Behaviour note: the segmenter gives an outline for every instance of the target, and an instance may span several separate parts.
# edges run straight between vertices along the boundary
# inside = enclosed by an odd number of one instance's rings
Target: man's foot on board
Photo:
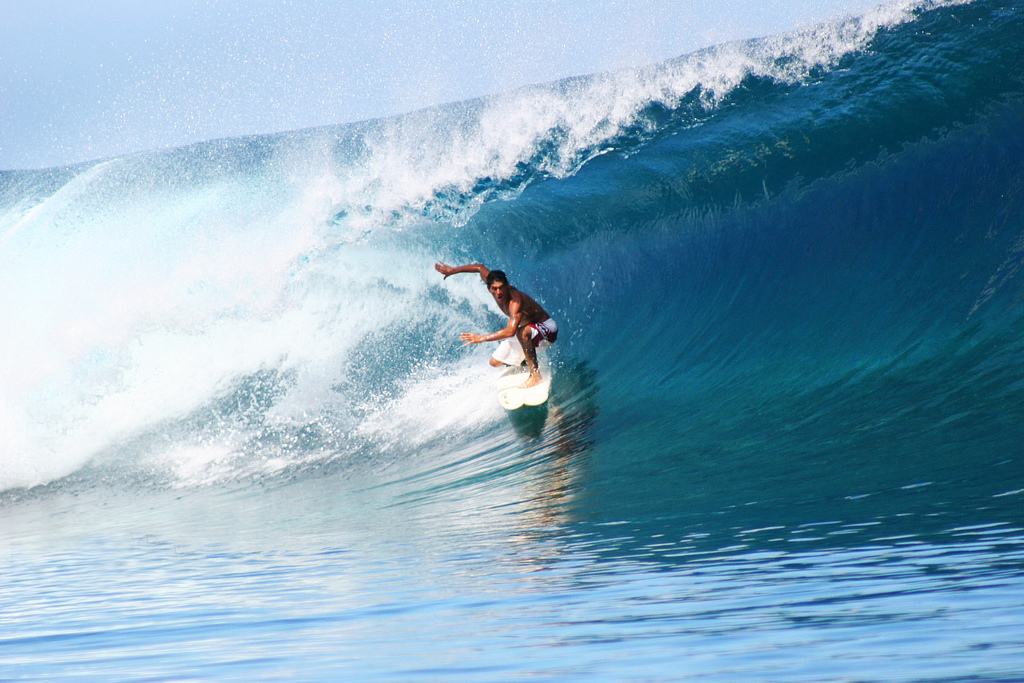
[[[529,378],[520,386],[520,388],[527,389],[537,385],[541,382],[541,376],[538,374],[531,374]]]

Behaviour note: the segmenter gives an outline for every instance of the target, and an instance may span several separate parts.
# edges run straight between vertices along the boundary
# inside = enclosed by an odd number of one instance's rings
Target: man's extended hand
[[[435,265],[435,269],[444,276],[444,279],[453,274],[455,270],[453,267],[446,264],[442,262],[437,262]]]
[[[464,345],[468,345],[472,344],[481,343],[483,340],[483,336],[477,334],[465,332],[460,334],[460,338],[464,343]]]

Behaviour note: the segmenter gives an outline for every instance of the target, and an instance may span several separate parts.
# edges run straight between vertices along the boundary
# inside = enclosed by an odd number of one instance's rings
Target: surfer
[[[541,381],[536,352],[537,348],[545,348],[555,342],[557,337],[557,325],[534,299],[510,285],[504,272],[490,269],[479,263],[454,267],[438,261],[434,268],[445,277],[459,273],[477,272],[486,284],[500,310],[510,319],[504,329],[489,334],[481,335],[467,332],[461,333],[460,339],[467,344],[503,340],[490,359],[490,364],[494,367],[505,365],[519,365],[525,357],[530,372],[529,376],[522,386],[528,389]]]

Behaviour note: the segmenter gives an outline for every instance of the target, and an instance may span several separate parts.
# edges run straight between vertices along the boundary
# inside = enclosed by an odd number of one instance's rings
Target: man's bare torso
[[[542,307],[530,296],[514,288],[510,288],[511,290],[509,302],[504,305],[495,298],[497,304],[504,314],[511,317],[511,303],[518,301],[519,305],[520,318],[518,327],[521,327],[545,321],[550,317]]]

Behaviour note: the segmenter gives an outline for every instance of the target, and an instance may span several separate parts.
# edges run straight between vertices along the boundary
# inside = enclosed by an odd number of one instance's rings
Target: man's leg
[[[500,343],[495,351],[489,360],[489,364],[493,367],[498,367],[516,365],[520,363],[523,355],[521,351],[521,344],[518,339],[506,339]]]
[[[541,378],[538,365],[535,345],[532,336],[532,329],[528,326],[522,326],[517,331],[517,336],[523,349],[530,370],[530,374],[528,380],[522,385],[525,389],[534,386],[540,382]]]

